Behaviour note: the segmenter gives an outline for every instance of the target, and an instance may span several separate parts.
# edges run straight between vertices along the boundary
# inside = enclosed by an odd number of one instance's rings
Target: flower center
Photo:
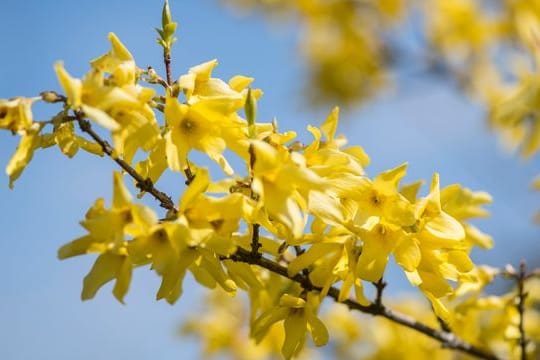
[[[383,198],[375,191],[374,191],[371,196],[370,199],[373,205],[378,206],[383,202]]]
[[[165,243],[168,241],[168,237],[166,231],[163,229],[159,229],[153,233],[153,238],[159,243]]]
[[[188,118],[186,118],[181,122],[180,126],[183,131],[187,133],[193,132],[195,130],[196,126],[195,122]]]
[[[8,112],[7,107],[0,107],[0,119],[2,119],[6,117]]]

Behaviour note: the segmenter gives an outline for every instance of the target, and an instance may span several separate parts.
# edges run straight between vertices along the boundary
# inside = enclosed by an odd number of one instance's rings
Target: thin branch
[[[186,177],[185,185],[189,186],[195,178],[195,173],[194,175],[189,164],[189,160],[187,163],[187,167],[184,169],[184,173]]]
[[[408,316],[392,310],[382,304],[382,292],[384,282],[380,281],[376,303],[366,306],[362,305],[350,298],[342,302],[350,309],[375,316],[381,316],[391,321],[424,334],[440,342],[445,348],[457,350],[486,360],[500,360],[497,356],[464,341],[453,334],[435,329]],[[87,133],[102,147],[103,151],[134,179],[140,189],[147,192],[160,202],[160,206],[174,213],[177,211],[170,197],[157,189],[149,179],[145,179],[133,168],[123,160],[114,156],[114,149],[92,129],[89,121],[84,119],[82,112],[76,112],[76,117],[82,131]],[[308,276],[300,273],[290,276],[286,267],[264,257],[259,252],[254,257],[253,252],[239,247],[236,252],[226,258],[235,261],[256,265],[287,278],[300,284],[304,290],[321,292],[322,288],[313,285]],[[326,295],[338,302],[340,290],[331,286]],[[253,243],[258,244],[258,224],[254,224],[253,233]]]
[[[160,202],[160,206],[173,213],[177,212],[174,204],[171,198],[166,194],[156,189],[150,178],[144,178],[132,167],[128,163],[114,155],[115,152],[111,145],[97,134],[92,128],[90,122],[84,118],[84,114],[76,110],[75,115],[79,124],[80,130],[90,135],[101,147],[104,153],[110,157],[124,170],[136,181],[136,186],[141,190],[151,194],[154,198]]]
[[[263,255],[259,252],[259,250],[262,246],[262,245],[259,241],[259,234],[260,224],[254,223],[256,224],[252,224],[252,231],[251,252],[251,256],[255,259],[259,258]]]
[[[520,268],[519,275],[517,278],[518,292],[518,300],[517,307],[519,314],[519,330],[520,334],[519,343],[521,351],[521,360],[527,360],[526,347],[527,343],[524,325],[525,301],[527,294],[524,289],[525,280],[527,275],[526,272],[526,261],[522,260],[520,264]]]
[[[298,257],[304,253],[306,251],[301,246],[297,245],[295,245],[294,248],[296,255],[296,257]],[[309,277],[310,271],[308,268],[304,268],[303,270],[302,268],[302,273],[307,279],[311,284],[311,280]]]
[[[376,289],[376,292],[375,305],[382,308],[383,307],[382,300],[383,292],[387,284],[383,279],[383,277],[381,277],[378,281],[373,283]]]
[[[173,81],[172,82],[171,59],[171,53],[170,49],[164,49],[164,55],[163,53],[165,67],[167,80],[167,84],[170,86],[172,85]]]
[[[351,309],[375,316],[381,316],[391,321],[424,334],[440,342],[446,348],[457,350],[477,357],[481,359],[494,360],[500,360],[497,356],[464,341],[453,334],[435,329],[416,320],[406,315],[394,311],[383,305],[372,304],[367,306],[362,305],[352,299],[348,299],[342,302]],[[280,275],[298,283],[307,291],[316,291],[320,292],[322,289],[312,284],[307,277],[299,273],[292,276],[288,274],[287,268],[269,259],[262,257],[257,260],[252,257],[250,252],[242,248],[238,248],[235,254],[231,255],[229,258],[234,261],[243,262],[260,266],[270,271]],[[332,298],[337,302],[339,298],[339,288],[331,287],[328,292],[328,296]]]

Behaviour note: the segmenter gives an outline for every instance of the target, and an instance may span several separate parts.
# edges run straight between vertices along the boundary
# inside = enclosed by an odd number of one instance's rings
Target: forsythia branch
[[[482,359],[493,360],[498,360],[498,357],[475,346],[459,338],[452,333],[438,330],[424,324],[404,314],[392,310],[382,304],[382,290],[386,284],[382,282],[376,283],[377,291],[377,299],[375,303],[367,306],[362,305],[355,301],[348,299],[342,302],[350,309],[375,316],[381,316],[391,321],[424,334],[440,342],[444,348],[457,350]],[[85,119],[83,112],[76,112],[76,117],[82,131],[90,135],[102,148],[104,152],[111,158],[136,181],[137,187],[151,195],[160,202],[160,206],[176,214],[177,210],[170,197],[157,189],[149,179],[144,179],[136,170],[123,160],[114,156],[114,149],[92,129],[90,122]],[[258,255],[254,256],[253,251],[249,251],[239,247],[229,258],[234,261],[256,265],[287,278],[300,284],[305,290],[318,292],[322,289],[312,284],[308,276],[299,273],[290,277],[286,268],[278,263]],[[327,296],[338,302],[339,290],[334,287],[330,287]],[[258,244],[258,224],[253,225],[253,244]],[[257,251],[255,246],[252,250]]]
[[[443,347],[460,351],[477,357],[481,359],[496,360],[500,358],[458,338],[454,334],[434,329],[404,314],[394,311],[383,305],[375,303],[368,306],[364,306],[353,300],[349,299],[342,302],[350,309],[375,316],[381,316],[391,321],[424,334],[440,342]],[[297,274],[289,277],[287,268],[273,261],[263,257],[254,261],[250,253],[246,249],[238,248],[235,254],[229,258],[234,261],[244,262],[260,266],[270,271],[280,275],[298,283],[306,290],[311,291],[321,291],[322,289],[316,286],[312,285],[308,278],[302,274]],[[339,291],[336,287],[331,287],[328,292],[328,296],[338,302],[339,295]]]

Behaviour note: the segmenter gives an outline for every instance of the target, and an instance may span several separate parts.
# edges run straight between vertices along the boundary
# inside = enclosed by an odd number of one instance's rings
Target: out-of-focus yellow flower
[[[294,16],[298,19],[302,29],[302,50],[308,64],[310,73],[309,83],[306,87],[308,94],[317,101],[349,104],[363,100],[377,92],[387,81],[385,70],[386,55],[383,34],[403,17],[406,11],[404,0],[382,0],[357,2],[316,0],[265,1],[243,0],[227,0],[241,8],[259,8],[272,15]]]
[[[308,292],[306,299],[301,298],[285,294],[281,296],[278,307],[273,308],[262,314],[253,324],[251,330],[251,335],[258,343],[262,340],[272,325],[279,321],[284,321],[285,339],[281,351],[283,355],[286,359],[290,359],[299,353],[302,349],[304,345],[306,331],[309,331],[316,346],[320,346],[325,345],[328,341],[328,332],[323,322],[317,316],[319,304],[319,296]]]
[[[497,40],[497,35],[500,31],[499,25],[495,18],[490,18],[482,7],[478,2],[469,0],[458,0],[452,1],[437,0],[426,2],[427,26],[427,31],[434,45],[442,51],[447,56],[462,60],[474,53],[483,51],[489,44]]]

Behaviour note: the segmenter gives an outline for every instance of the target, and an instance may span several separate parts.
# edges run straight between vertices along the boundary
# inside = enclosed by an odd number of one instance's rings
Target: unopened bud
[[[256,128],[255,123],[256,125],[257,107],[256,101],[250,88],[248,91],[244,108],[248,124],[248,130],[250,138],[256,138]]]
[[[45,91],[40,93],[41,99],[46,102],[49,103],[56,103],[65,101],[66,99],[65,97],[59,94],[54,91]]]

